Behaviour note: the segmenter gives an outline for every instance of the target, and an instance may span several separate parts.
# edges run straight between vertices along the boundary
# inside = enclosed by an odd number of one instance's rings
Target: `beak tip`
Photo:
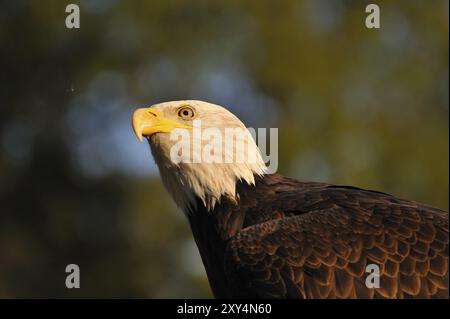
[[[140,143],[141,142],[143,141],[143,137],[141,133],[136,130],[134,131],[136,132],[134,132],[136,136]]]
[[[133,114],[132,119],[132,127],[135,134],[139,141],[142,142],[143,140],[140,125],[140,120],[138,115],[139,113],[137,109]]]

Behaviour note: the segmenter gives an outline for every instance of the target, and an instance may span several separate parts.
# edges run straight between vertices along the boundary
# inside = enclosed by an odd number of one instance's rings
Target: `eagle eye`
[[[177,113],[179,117],[183,118],[184,119],[190,119],[194,117],[194,113],[193,109],[187,106],[185,106],[180,108],[179,108]]]

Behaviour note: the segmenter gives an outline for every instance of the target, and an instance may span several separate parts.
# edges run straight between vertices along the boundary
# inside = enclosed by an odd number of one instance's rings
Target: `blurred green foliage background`
[[[381,7],[381,29],[369,30],[364,26],[366,1],[333,0],[277,1],[185,1],[177,0],[145,1],[94,0],[76,1],[22,1],[0,1],[0,297],[180,297],[184,298],[211,297],[205,274],[185,217],[176,208],[162,187],[147,145],[138,143],[130,128],[130,116],[136,107],[177,99],[201,99],[227,106],[250,127],[279,127],[279,173],[302,178],[380,190],[448,210],[449,166],[449,144],[448,1],[375,1]],[[65,5],[77,2],[81,11],[81,28],[69,30],[65,28]],[[81,289],[68,290],[65,286],[65,265],[77,263],[81,269]]]

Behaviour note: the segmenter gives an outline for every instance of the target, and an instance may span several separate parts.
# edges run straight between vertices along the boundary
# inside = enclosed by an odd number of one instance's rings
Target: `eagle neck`
[[[190,226],[209,280],[213,292],[216,298],[228,298],[232,296],[229,287],[224,279],[227,275],[224,267],[225,263],[224,257],[229,240],[242,228],[245,213],[232,208],[237,206],[231,202],[223,201],[215,207],[214,212],[208,211],[202,200],[197,198],[197,208],[186,215],[189,221]]]

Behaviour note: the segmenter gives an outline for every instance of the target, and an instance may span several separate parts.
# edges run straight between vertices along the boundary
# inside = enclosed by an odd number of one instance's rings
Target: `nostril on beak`
[[[149,110],[147,111],[149,115],[156,117],[157,117],[157,114]]]

